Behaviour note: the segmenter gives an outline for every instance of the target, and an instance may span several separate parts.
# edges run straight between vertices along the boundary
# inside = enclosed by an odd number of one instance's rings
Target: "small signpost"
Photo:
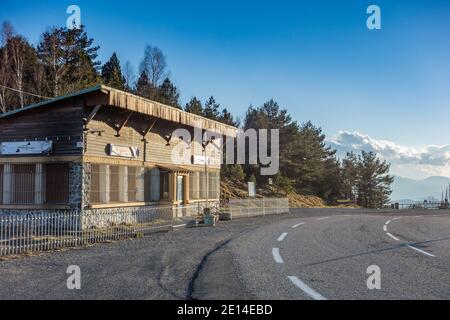
[[[254,182],[248,182],[248,189],[249,197],[256,197],[256,183]]]

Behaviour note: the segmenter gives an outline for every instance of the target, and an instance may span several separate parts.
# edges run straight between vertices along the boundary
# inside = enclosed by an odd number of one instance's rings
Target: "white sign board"
[[[130,158],[138,158],[139,156],[139,150],[137,147],[123,146],[122,146],[110,144],[108,146],[108,154],[111,156],[121,157]]]
[[[0,154],[5,155],[23,155],[44,154],[49,154],[52,152],[53,142],[51,141],[25,141],[23,142],[5,142],[1,143]]]
[[[207,157],[200,155],[193,155],[192,160],[193,164],[200,165],[205,165],[205,160],[206,162],[207,166],[208,165],[210,164],[210,160],[209,157]]]
[[[256,186],[255,182],[248,182],[248,189],[249,197],[256,197]]]

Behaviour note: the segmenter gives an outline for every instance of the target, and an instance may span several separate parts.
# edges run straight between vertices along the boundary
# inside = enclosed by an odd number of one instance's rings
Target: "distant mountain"
[[[438,176],[434,176],[421,180],[417,180],[401,177],[396,175],[394,182],[392,186],[393,192],[390,198],[394,201],[409,203],[412,201],[421,201],[425,200],[440,201],[443,190],[448,186],[450,182],[450,178],[446,177]]]

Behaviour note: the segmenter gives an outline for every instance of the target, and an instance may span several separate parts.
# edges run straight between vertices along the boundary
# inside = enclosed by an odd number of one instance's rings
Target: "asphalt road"
[[[387,212],[337,209],[296,209],[287,215],[235,220],[221,223],[215,228],[182,229],[167,233],[155,234],[147,238],[100,245],[5,261],[0,261],[0,299],[450,299],[450,212]],[[66,286],[66,270],[69,265],[80,266],[82,277],[82,290],[68,290]],[[377,265],[380,271],[381,289],[369,290],[367,286],[367,267]]]

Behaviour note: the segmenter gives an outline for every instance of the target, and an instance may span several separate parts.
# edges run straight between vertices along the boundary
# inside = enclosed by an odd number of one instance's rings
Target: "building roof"
[[[15,115],[30,110],[38,109],[52,104],[74,98],[78,98],[82,96],[88,96],[94,93],[100,93],[100,98],[93,99],[91,104],[89,99],[85,99],[86,105],[95,105],[100,104],[103,106],[112,106],[126,109],[131,111],[174,122],[189,126],[208,130],[229,136],[236,136],[237,128],[232,126],[197,115],[154,101],[137,96],[126,92],[102,85],[98,85],[78,92],[61,96],[15,110],[0,114],[0,119]]]

